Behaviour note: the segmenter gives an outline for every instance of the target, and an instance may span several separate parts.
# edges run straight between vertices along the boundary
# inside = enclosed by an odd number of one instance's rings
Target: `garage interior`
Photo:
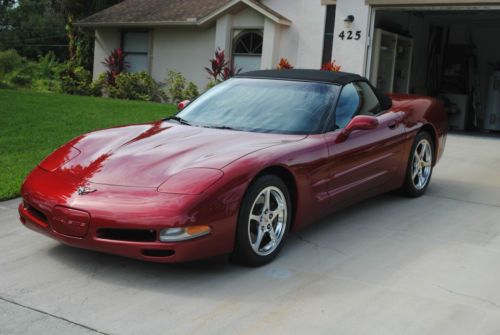
[[[375,10],[373,39],[371,47],[370,81],[385,92],[418,94],[438,97],[445,105],[448,110],[450,119],[450,129],[460,131],[500,132],[500,42],[500,8],[477,7],[471,8],[452,8],[454,7],[379,9]]]

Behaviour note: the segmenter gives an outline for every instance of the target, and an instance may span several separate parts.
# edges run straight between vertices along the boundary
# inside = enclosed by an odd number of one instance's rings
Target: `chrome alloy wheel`
[[[263,189],[257,196],[252,205],[248,222],[248,235],[251,246],[254,252],[260,256],[266,256],[272,253],[279,245],[285,233],[286,229],[288,210],[284,194],[278,187],[270,186]]]
[[[428,182],[432,171],[432,162],[433,158],[431,145],[427,139],[423,139],[416,145],[412,161],[411,175],[413,184],[416,189],[420,191],[420,190],[424,189]]]

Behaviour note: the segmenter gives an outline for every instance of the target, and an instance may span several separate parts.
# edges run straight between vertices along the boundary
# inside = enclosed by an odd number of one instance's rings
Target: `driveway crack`
[[[455,295],[471,299],[488,304],[489,305],[496,308],[500,308],[500,305],[490,300],[475,296],[469,295],[452,290],[442,286],[438,285],[437,287],[450,293],[454,295]]]
[[[72,321],[63,317],[58,316],[33,307],[27,306],[12,300],[2,297],[0,297],[0,300],[26,309],[40,313],[47,316],[52,317],[57,319],[74,325],[88,330],[93,332],[97,334],[106,335],[110,335],[110,334],[102,332],[98,330],[88,326]]]
[[[344,255],[344,253],[338,249],[332,247],[328,247],[320,245],[320,244],[306,239],[302,236],[297,234],[298,235],[296,235],[299,240],[307,244],[309,244],[313,246],[318,249],[324,249],[336,252],[337,253]]]

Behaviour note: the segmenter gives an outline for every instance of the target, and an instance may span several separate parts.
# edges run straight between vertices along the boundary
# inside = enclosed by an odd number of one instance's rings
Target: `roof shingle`
[[[119,25],[124,25],[131,24],[135,25],[170,24],[177,23],[196,24],[203,18],[234,1],[235,0],[125,0],[120,3],[79,21],[77,24],[82,26]],[[257,0],[245,0],[281,20],[288,21],[285,17],[274,11]]]

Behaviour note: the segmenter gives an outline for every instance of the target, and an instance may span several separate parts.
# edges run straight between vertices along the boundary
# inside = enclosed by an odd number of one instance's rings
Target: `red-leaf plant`
[[[281,58],[277,66],[277,69],[280,70],[287,70],[295,68],[289,63],[289,61],[285,58]]]
[[[221,76],[223,72],[225,67],[229,64],[229,62],[225,57],[225,52],[219,48],[218,47],[215,51],[215,56],[214,58],[209,60],[210,62],[211,68],[205,67],[205,69],[212,78],[216,81],[218,81]]]
[[[210,68],[205,66],[205,69],[210,76],[215,82],[219,82],[224,81],[230,78],[239,73],[242,70],[235,68],[230,59],[226,59],[225,51],[218,48],[215,51],[215,57],[209,60],[210,62]]]
[[[110,85],[115,85],[115,80],[118,75],[124,71],[129,67],[129,63],[125,59],[126,55],[121,48],[116,48],[118,49],[113,50],[109,56],[105,60],[102,64],[104,64],[107,69],[106,74],[107,83]]]
[[[233,65],[235,64],[228,64],[223,70],[222,76],[221,76],[223,81],[227,80],[241,72],[241,68],[237,68]]]
[[[336,72],[340,72],[341,68],[341,66],[337,64],[335,60],[332,61],[324,64],[323,65],[321,68],[321,70],[328,71]]]

